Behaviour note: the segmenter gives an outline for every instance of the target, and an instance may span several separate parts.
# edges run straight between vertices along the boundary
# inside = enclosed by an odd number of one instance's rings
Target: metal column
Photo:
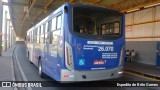
[[[10,34],[10,48],[12,45],[12,29],[11,27]]]
[[[14,45],[14,28],[12,31],[12,45]]]
[[[12,33],[12,45],[16,44],[15,43],[15,36],[16,36],[13,28]]]
[[[11,31],[11,45],[13,45],[13,28]]]
[[[10,48],[11,44],[10,46],[11,41],[10,43],[11,39],[10,41],[11,36],[10,38],[11,34],[11,30],[12,28],[11,24],[11,20],[9,20],[9,24],[10,22],[9,26],[8,37],[8,48]]]
[[[9,47],[9,41],[10,37],[9,39],[10,33],[10,19],[6,20],[8,21],[8,25],[7,34],[7,50]]]
[[[2,24],[4,23],[1,23],[0,26],[0,55],[1,57],[2,47],[2,43],[3,45],[2,40],[2,34],[3,36],[2,31]],[[1,2],[0,5],[0,22],[3,22],[3,6]]]
[[[12,45],[12,33],[13,27],[11,25],[10,34],[10,38],[9,41],[10,39],[9,44],[10,48]]]
[[[16,35],[14,34],[13,41],[14,45],[16,42]]]
[[[7,48],[7,13],[9,12],[5,11],[5,23],[4,36],[4,50],[8,49]]]

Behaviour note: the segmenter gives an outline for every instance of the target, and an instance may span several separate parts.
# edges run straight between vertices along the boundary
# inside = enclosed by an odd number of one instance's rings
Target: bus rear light
[[[66,60],[67,58],[67,63],[70,67],[71,65],[70,61],[69,58],[70,60],[69,56],[68,47],[66,47],[66,52],[67,56]]]
[[[72,48],[66,41],[65,44],[65,63],[66,67],[70,70],[73,70],[73,63],[74,65],[73,61],[73,57]]]
[[[64,75],[64,78],[69,78],[69,75]]]
[[[124,49],[124,45],[121,50],[120,57],[119,66],[122,66],[124,57],[124,51],[125,53]]]
[[[74,75],[64,75],[64,78],[74,78]]]

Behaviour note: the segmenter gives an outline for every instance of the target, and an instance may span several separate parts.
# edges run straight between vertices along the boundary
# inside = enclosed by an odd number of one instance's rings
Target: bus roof
[[[58,8],[49,15],[46,17],[41,21],[28,30],[29,31],[30,31],[36,27],[44,23],[46,23],[44,22],[50,19],[50,17],[51,17],[57,13],[61,10],[62,11],[64,6],[67,5],[65,6],[77,7],[81,7],[88,8],[86,7],[90,8],[101,9],[107,10],[118,14],[122,14],[124,13],[120,13],[120,12],[106,7],[93,5],[89,4],[75,3],[71,3],[67,2],[65,3]]]

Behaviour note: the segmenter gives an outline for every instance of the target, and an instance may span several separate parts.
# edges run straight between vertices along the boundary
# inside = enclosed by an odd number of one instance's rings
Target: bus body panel
[[[42,63],[42,71],[49,76],[58,81],[83,81],[100,80],[104,79],[117,78],[121,76],[121,73],[123,69],[123,65],[119,65],[121,57],[123,58],[122,63],[124,60],[123,55],[121,55],[122,49],[126,48],[125,47],[124,32],[124,15],[122,20],[123,26],[121,27],[122,33],[122,37],[116,40],[100,40],[86,39],[79,37],[75,35],[71,32],[73,26],[72,19],[72,9],[75,4],[72,5],[68,3],[66,3],[59,8],[50,15],[43,20],[38,24],[34,27],[37,27],[47,21],[52,20],[52,19],[57,13],[61,12],[62,18],[62,24],[61,28],[58,32],[54,32],[59,34],[58,44],[56,45],[44,43],[45,44],[40,44],[30,43],[28,49],[30,56],[31,62],[33,62],[38,68],[39,57],[41,57]],[[68,59],[73,59],[72,64],[72,68],[69,68],[67,58],[67,54],[72,56],[73,57]],[[64,11],[64,6],[68,6],[68,11],[66,14]],[[69,51],[66,53],[68,47],[70,47],[72,51]],[[49,35],[52,37],[51,31],[49,31],[50,33]],[[88,78],[86,80],[83,75],[86,75],[84,76]]]
[[[63,54],[64,50],[64,30],[65,26],[64,28],[65,21],[64,23],[65,16],[63,12],[63,5],[62,8],[60,8],[53,13],[57,13],[61,12],[60,16],[61,14],[62,16],[62,25],[60,30],[53,31],[53,37],[57,35],[59,36],[58,41],[57,39],[58,43],[57,45],[50,44],[46,44],[45,46],[45,50],[47,50],[47,52],[45,54],[47,55],[45,59],[44,60],[45,64],[46,62],[45,68],[46,66],[45,70],[46,74],[51,77],[58,81],[60,81],[61,71],[62,68],[65,68],[64,62],[65,64],[64,56],[64,52]],[[51,18],[52,18],[57,14],[53,14],[52,16],[51,14]]]
[[[122,32],[122,36],[118,39],[114,40],[99,40],[87,39],[79,37],[75,35],[71,32],[72,30],[73,24],[71,23],[71,25],[66,24],[66,28],[67,27],[64,31],[65,31],[65,42],[69,44],[73,53],[72,52],[73,58],[73,69],[78,70],[90,70],[107,69],[111,69],[119,67],[119,64],[121,53],[122,48],[125,48],[125,44],[124,29],[124,16],[122,16],[122,20],[121,21],[122,23],[121,28]],[[71,21],[72,19],[68,17],[68,19],[67,17],[68,23],[73,21]],[[72,6],[76,6],[75,4]],[[73,19],[73,16],[69,16],[72,17]],[[65,59],[66,61],[66,58]],[[99,61],[101,62],[98,62]]]
[[[71,80],[71,82],[75,81],[73,82],[80,81],[93,81],[102,80],[111,79],[118,78],[122,76],[123,68],[123,66],[120,67],[106,70],[80,70],[82,71],[75,70],[71,71],[67,69],[62,69],[61,72],[61,80],[59,81],[66,81],[70,82]]]
[[[106,41],[101,41],[95,40],[97,41],[91,40],[85,40],[77,37],[73,35],[72,36],[69,32],[66,35],[65,41],[69,43],[71,45],[73,54],[74,64],[74,69],[77,70],[85,70],[100,69],[109,69],[118,67],[119,63],[120,54],[121,50],[124,45],[124,42],[123,37],[118,40]],[[96,64],[96,61],[94,66],[94,60],[104,60],[105,62],[101,64]],[[96,43],[97,43],[98,42],[99,44],[93,44]],[[88,44],[90,43],[94,43],[92,44]],[[103,44],[100,43],[105,43]],[[108,58],[107,56],[108,54]]]

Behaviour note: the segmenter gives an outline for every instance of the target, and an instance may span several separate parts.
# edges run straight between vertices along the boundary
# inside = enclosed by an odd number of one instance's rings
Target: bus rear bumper
[[[77,71],[75,70],[71,71],[66,69],[62,69],[61,72],[61,80],[60,80],[61,82],[66,81],[76,82],[77,81],[92,81],[103,80],[117,78],[121,77],[123,74],[123,67],[119,67],[117,68],[105,70],[95,70],[81,71]]]

